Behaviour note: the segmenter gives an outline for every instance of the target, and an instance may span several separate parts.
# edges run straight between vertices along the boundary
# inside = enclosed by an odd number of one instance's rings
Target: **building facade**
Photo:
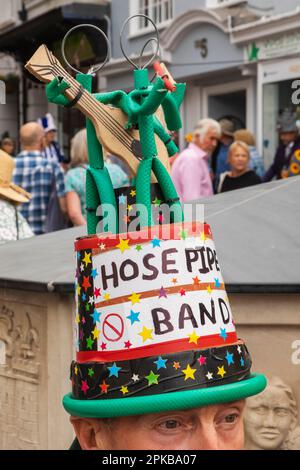
[[[67,148],[70,135],[85,123],[79,113],[62,110],[46,102],[44,87],[23,73],[23,65],[37,46],[45,41],[58,54],[61,41],[66,31],[76,24],[95,21],[97,25],[103,28],[109,37],[111,45],[111,59],[98,76],[97,90],[129,89],[133,87],[132,68],[124,58],[120,45],[120,33],[124,20],[131,15],[142,14],[150,16],[156,24],[160,35],[160,58],[166,63],[176,81],[184,81],[188,84],[186,97],[182,111],[184,125],[180,135],[180,143],[184,146],[184,135],[192,130],[196,122],[203,117],[208,116],[218,119],[227,116],[232,118],[238,127],[246,127],[256,135],[258,148],[264,157],[266,168],[272,162],[278,141],[276,123],[279,112],[287,107],[292,108],[300,114],[293,86],[300,73],[300,60],[298,56],[300,45],[299,19],[300,13],[297,0],[254,0],[248,1],[228,0],[87,0],[79,2],[53,0],[49,1],[33,0],[22,1],[11,0],[0,25],[0,50],[14,55],[12,75],[20,76],[19,87],[11,94],[7,94],[7,105],[0,107],[0,133],[7,127],[13,129],[13,136],[17,133],[18,124],[30,119],[35,119],[48,110],[54,115],[58,122],[60,139]],[[132,21],[124,30],[123,45],[127,55],[138,60],[143,46],[153,35],[153,29],[142,17]],[[145,50],[145,59],[149,58],[156,44],[152,40]],[[25,38],[24,44],[20,48],[20,38]]]
[[[113,59],[101,74],[106,76],[108,89],[125,88],[132,87],[132,76],[128,64],[124,59],[120,47],[120,30],[125,17],[141,13],[150,15],[156,23],[160,34],[160,57],[168,66],[174,78],[178,81],[186,81],[188,85],[183,111],[183,120],[184,126],[181,133],[181,145],[184,145],[184,135],[192,130],[195,124],[200,118],[208,116],[218,119],[227,116],[232,117],[238,127],[246,127],[256,135],[258,148],[263,154],[266,168],[272,162],[278,142],[276,123],[279,112],[288,107],[297,110],[297,105],[292,102],[292,83],[300,74],[300,62],[298,55],[300,45],[299,20],[300,11],[297,0],[288,0],[284,3],[277,0],[252,0],[248,2],[233,0],[111,0]],[[128,55],[138,56],[144,44],[153,34],[153,29],[141,19],[133,21],[123,39],[125,49]]]

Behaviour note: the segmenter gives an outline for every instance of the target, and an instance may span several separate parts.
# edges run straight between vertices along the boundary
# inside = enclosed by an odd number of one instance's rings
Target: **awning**
[[[19,26],[5,33],[0,36],[0,52],[11,54],[19,61],[24,64],[41,44],[45,43],[50,50],[58,49],[64,36],[69,29],[74,26],[83,23],[88,23],[98,26],[107,34],[108,25],[106,15],[110,16],[110,9],[109,5],[105,6],[85,3],[72,3],[72,4],[51,10],[44,14],[31,20],[25,22]],[[100,62],[106,54],[106,45],[104,39],[95,31],[91,29],[85,29],[86,35],[90,43],[94,58],[94,63],[89,57],[89,65]]]

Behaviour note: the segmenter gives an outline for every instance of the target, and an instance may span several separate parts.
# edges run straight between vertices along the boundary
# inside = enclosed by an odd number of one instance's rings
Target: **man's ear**
[[[105,435],[102,431],[104,427],[104,424],[101,419],[89,418],[80,418],[71,416],[70,419],[79,442],[82,450],[102,450],[106,449],[106,439],[101,439]]]

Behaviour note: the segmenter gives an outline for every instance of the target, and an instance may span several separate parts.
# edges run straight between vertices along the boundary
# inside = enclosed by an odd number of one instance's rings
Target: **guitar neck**
[[[77,97],[81,86],[63,67],[53,54],[48,49],[45,45],[42,44],[25,66],[25,68],[37,78],[45,83],[49,83],[55,78],[62,78],[71,86],[65,90],[64,94],[70,101]],[[91,120],[96,128],[101,124],[107,130],[114,133],[118,139],[122,140],[123,138],[129,145],[134,140],[121,124],[115,120],[105,105],[96,100],[96,99],[91,93],[86,90],[84,90],[75,107],[79,109],[85,116]]]

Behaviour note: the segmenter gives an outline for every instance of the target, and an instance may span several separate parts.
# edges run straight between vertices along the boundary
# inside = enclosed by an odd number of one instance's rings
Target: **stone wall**
[[[71,296],[60,296],[56,294],[42,294],[10,290],[0,290],[0,339],[2,346],[2,365],[0,365],[0,449],[66,449],[72,439],[72,431],[68,421],[68,416],[63,410],[61,404],[62,395],[70,390],[68,377],[69,367],[72,355],[72,301]]]

